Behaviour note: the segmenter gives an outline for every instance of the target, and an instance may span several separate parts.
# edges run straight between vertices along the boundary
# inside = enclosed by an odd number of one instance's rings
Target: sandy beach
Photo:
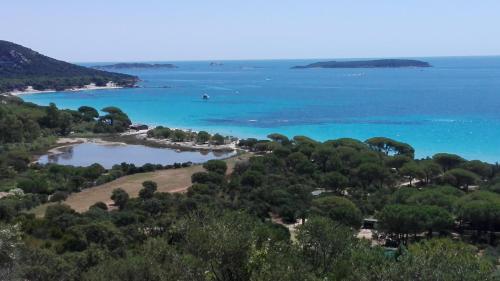
[[[133,137],[138,140],[160,145],[168,148],[179,149],[197,150],[218,151],[228,151],[237,150],[237,144],[239,139],[234,140],[229,143],[221,145],[215,145],[207,143],[201,144],[194,142],[195,141],[176,142],[166,139],[151,138],[147,136],[148,129],[144,130],[134,131],[132,130],[121,134],[120,136],[127,137]],[[185,131],[185,129],[179,129]],[[176,127],[172,129],[177,129]]]
[[[103,145],[128,145],[125,143],[121,142],[109,141],[103,140],[99,138],[83,138],[79,137],[73,138],[69,137],[65,137],[63,138],[59,138],[56,143],[57,146],[47,151],[47,154],[58,154],[63,153],[63,149],[77,144],[86,143],[93,143]]]
[[[63,91],[74,91],[99,90],[120,89],[124,87],[119,86],[112,82],[108,82],[105,86],[97,86],[93,83],[83,86],[85,87],[77,88],[72,88],[66,89]],[[37,90],[35,89],[31,86],[27,86],[26,89],[22,90],[17,90],[9,92],[3,93],[3,95],[20,96],[20,95],[35,94],[46,93],[59,92],[61,92],[54,89],[41,90]]]

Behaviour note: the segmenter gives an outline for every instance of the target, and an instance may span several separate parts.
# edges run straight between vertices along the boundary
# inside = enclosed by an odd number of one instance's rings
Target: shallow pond
[[[157,148],[140,145],[106,144],[89,143],[83,143],[70,146],[58,148],[57,153],[44,155],[39,158],[38,163],[44,164],[49,163],[56,163],[61,165],[88,166],[97,163],[108,169],[114,165],[124,162],[133,164],[137,166],[141,166],[147,163],[167,165],[186,162],[201,163],[214,159],[223,159],[235,155],[235,152],[203,151],[179,151],[174,149],[164,148]]]

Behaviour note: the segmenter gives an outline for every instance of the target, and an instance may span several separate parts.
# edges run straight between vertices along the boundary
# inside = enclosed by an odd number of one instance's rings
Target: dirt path
[[[98,202],[111,203],[110,195],[115,188],[122,188],[132,197],[137,197],[140,189],[142,188],[142,182],[149,180],[156,182],[158,186],[157,192],[185,192],[191,184],[191,175],[197,172],[204,171],[202,165],[195,165],[190,167],[184,168],[155,171],[156,172],[141,173],[122,177],[111,182],[100,185],[95,187],[89,188],[77,193],[72,193],[63,203],[68,205],[78,212],[82,212],[87,211],[89,207]],[[233,157],[226,160],[228,167],[228,174],[232,173],[234,167],[236,162],[249,158],[250,154],[245,154]],[[31,211],[38,217],[43,216],[47,207],[55,203],[50,203],[39,206]]]

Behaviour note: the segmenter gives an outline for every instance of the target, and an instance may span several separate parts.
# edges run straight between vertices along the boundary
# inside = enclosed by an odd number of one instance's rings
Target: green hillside
[[[110,81],[120,86],[127,87],[134,86],[138,79],[137,77],[129,75],[116,73],[93,69],[69,63],[51,58],[25,47],[11,42],[0,40],[0,92],[6,92],[14,90],[22,90],[31,85],[35,90],[44,90],[49,89],[62,90],[75,87],[81,87],[94,82],[97,86],[104,86]]]

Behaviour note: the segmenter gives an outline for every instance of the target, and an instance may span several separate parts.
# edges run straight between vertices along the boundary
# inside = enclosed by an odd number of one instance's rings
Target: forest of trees
[[[19,195],[0,198],[0,280],[215,280],[219,281],[304,280],[473,280],[498,280],[498,233],[500,229],[500,166],[475,160],[469,161],[455,154],[440,153],[425,159],[414,159],[414,149],[408,144],[382,137],[365,140],[341,139],[318,142],[304,136],[290,137],[272,133],[267,140],[247,139],[239,141],[239,147],[253,154],[249,159],[237,162],[230,176],[226,162],[214,159],[204,164],[204,171],[192,174],[192,184],[186,193],[159,193],[155,182],[146,181],[138,188],[140,197],[132,198],[122,189],[115,189],[110,197],[114,204],[110,207],[102,201],[79,214],[63,203],[49,206],[43,219],[25,211],[42,199],[62,202],[68,192],[77,192],[109,177],[161,168],[156,166],[140,167],[124,164],[106,170],[98,165],[79,167],[29,164],[33,153],[47,148],[55,137],[81,131],[116,133],[122,131],[131,123],[126,114],[114,107],[102,108],[103,116],[94,108],[82,107],[77,111],[60,110],[54,105],[43,107],[23,102],[15,98],[4,98],[0,108],[0,149],[1,189],[20,189]],[[376,219],[375,239],[371,241],[355,238],[365,218]],[[172,132],[160,127],[150,132],[157,137],[171,137]],[[298,223],[295,230],[277,222],[276,218],[285,223]]]
[[[147,132],[147,136],[151,138],[162,139],[168,139],[174,142],[179,142],[192,141],[198,144],[203,144],[208,143],[216,145],[221,145],[225,143],[226,137],[223,136],[217,133],[212,135],[205,131],[201,131],[197,132],[187,131],[179,129],[171,129],[167,127],[161,126],[157,126]]]
[[[129,165],[120,166],[108,171],[98,164],[87,167],[71,167],[67,166],[30,164],[34,156],[45,151],[54,145],[57,137],[66,136],[72,133],[111,134],[127,130],[131,122],[127,115],[117,108],[113,107],[108,107],[101,109],[102,115],[94,108],[83,106],[76,110],[60,110],[53,104],[46,106],[39,106],[24,102],[19,98],[8,96],[0,96],[0,192],[18,188],[27,194],[18,200],[12,199],[0,200],[0,217],[10,216],[14,211],[22,208],[31,207],[47,201],[47,196],[57,193],[59,198],[64,194],[72,192],[114,179],[122,175],[161,168],[166,168],[150,165],[143,167],[133,167]]]

